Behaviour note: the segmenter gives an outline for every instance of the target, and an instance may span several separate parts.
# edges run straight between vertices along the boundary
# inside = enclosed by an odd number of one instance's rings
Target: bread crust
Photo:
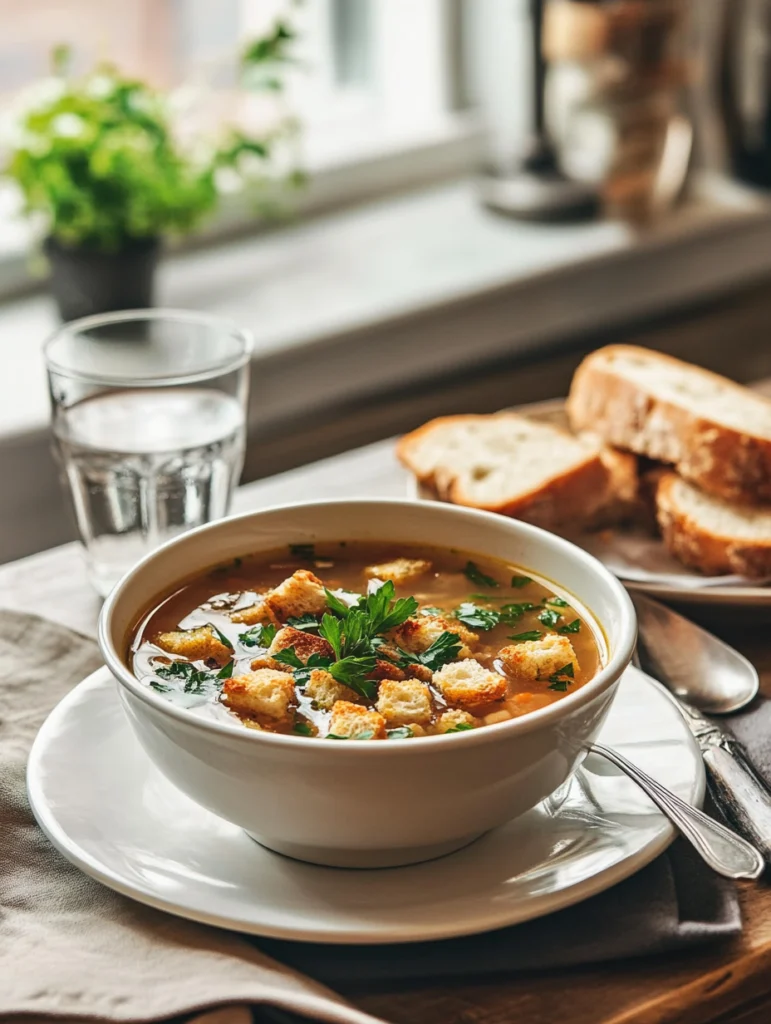
[[[581,528],[591,519],[607,493],[610,474],[598,451],[587,451],[586,458],[577,460],[575,466],[568,471],[555,475],[541,486],[510,499],[499,502],[479,503],[464,492],[461,480],[453,473],[420,473],[412,455],[413,448],[423,440],[426,435],[446,425],[490,419],[490,416],[458,415],[434,419],[401,438],[396,445],[397,458],[416,476],[422,484],[435,492],[439,498],[457,504],[513,517],[548,529]],[[510,417],[515,423],[527,418],[514,413],[496,413],[496,418]],[[566,432],[561,432],[572,441],[576,439]]]
[[[660,475],[656,487],[656,510],[657,520],[666,546],[672,555],[684,564],[707,575],[736,574],[750,578],[771,577],[771,539],[748,540],[716,534],[702,524],[678,503],[675,489],[679,481],[675,472],[665,472]]]
[[[662,366],[675,366],[736,391],[739,398],[747,394],[747,389],[715,374],[663,354],[632,346],[616,345],[603,348],[585,358],[574,375],[566,410],[574,431],[591,431],[610,444],[674,466],[679,474],[709,493],[731,501],[756,504],[771,501],[771,440],[740,431],[695,414],[677,403],[656,397],[643,388],[613,372],[613,368],[602,364],[602,358],[613,353],[662,362]]]

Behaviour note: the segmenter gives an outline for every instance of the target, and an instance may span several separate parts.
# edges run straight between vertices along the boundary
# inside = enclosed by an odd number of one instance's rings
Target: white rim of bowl
[[[108,621],[124,587],[161,553],[193,538],[215,531],[230,523],[250,519],[264,514],[290,511],[296,508],[320,508],[338,505],[425,507],[423,502],[386,498],[378,499],[350,498],[276,505],[228,517],[196,528],[168,541],[142,559],[117,583],[104,602],[98,622],[98,643],[106,664],[117,681],[133,695],[156,710],[193,728],[220,735],[241,743],[265,743],[297,750],[319,751],[320,745],[308,741],[307,737],[243,729],[235,723],[220,722],[193,715],[189,710],[172,704],[140,682],[124,663],[110,639]],[[618,601],[622,619],[619,627],[620,639],[616,652],[610,651],[608,662],[596,675],[578,690],[568,694],[557,702],[514,719],[453,735],[452,741],[455,746],[484,743],[506,731],[525,735],[552,719],[557,720],[569,711],[586,703],[605,688],[610,676],[622,673],[630,662],[637,638],[636,614],[631,599],[620,581],[594,557],[564,538],[538,527],[489,512],[457,506],[448,505],[433,509],[437,514],[455,516],[460,520],[470,517],[499,524],[506,523],[534,537],[545,537],[569,558],[576,559],[600,577]],[[421,750],[445,739],[440,735],[413,738],[403,743],[335,743],[328,748],[347,757],[347,752],[369,750],[369,756],[382,755],[393,749],[395,753]],[[597,625],[603,627],[593,610],[582,601]]]

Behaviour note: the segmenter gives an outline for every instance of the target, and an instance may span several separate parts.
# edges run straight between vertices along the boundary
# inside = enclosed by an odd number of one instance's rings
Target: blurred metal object
[[[559,221],[583,219],[596,214],[598,207],[598,196],[595,188],[568,178],[561,170],[556,153],[546,130],[544,111],[544,88],[546,72],[542,43],[544,0],[529,0],[529,10],[533,67],[532,112],[532,138],[527,151],[517,166],[503,169],[490,169],[480,182],[480,197],[485,205],[496,212],[519,219],[539,221]]]
[[[566,174],[599,188],[606,207],[632,221],[646,220],[666,209],[678,198],[687,176],[693,141],[689,118],[684,114],[685,87],[689,74],[688,52],[689,0],[549,0],[544,23],[544,51],[549,68],[545,86],[546,119]]]

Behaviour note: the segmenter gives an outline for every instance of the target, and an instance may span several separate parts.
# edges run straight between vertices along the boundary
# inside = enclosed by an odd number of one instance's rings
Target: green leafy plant
[[[18,116],[2,171],[21,188],[26,212],[41,220],[48,235],[65,245],[115,252],[137,240],[190,231],[218,205],[223,174],[239,184],[265,180],[264,170],[281,141],[288,138],[297,127],[285,116],[272,129],[253,134],[229,125],[215,138],[182,139],[174,119],[174,95],[162,93],[143,82],[122,75],[115,66],[101,64],[79,78],[70,74],[70,49],[60,46],[53,53],[53,78],[40,85],[37,99]],[[291,59],[292,29],[281,21],[264,37],[249,43],[238,59],[238,79],[243,88],[277,93],[283,88],[283,68]]]

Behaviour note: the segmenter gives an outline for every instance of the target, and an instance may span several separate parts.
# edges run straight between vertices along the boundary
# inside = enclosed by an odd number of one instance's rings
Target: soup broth
[[[315,545],[292,545],[277,551],[236,559],[189,582],[159,604],[144,620],[132,641],[131,656],[135,676],[168,699],[193,711],[259,730],[329,739],[399,739],[459,732],[505,721],[555,703],[594,677],[604,658],[603,642],[593,623],[572,597],[515,565],[454,550],[342,541]]]

